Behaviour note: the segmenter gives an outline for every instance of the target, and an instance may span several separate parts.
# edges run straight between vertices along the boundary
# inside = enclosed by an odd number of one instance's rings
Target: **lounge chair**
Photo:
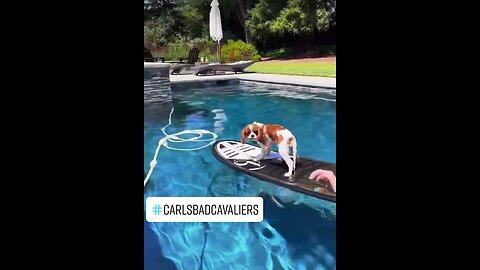
[[[172,66],[172,70],[171,73],[172,75],[177,74],[178,74],[184,69],[189,68],[195,66],[195,64],[198,60],[199,56],[199,52],[200,52],[198,48],[192,48],[189,53],[189,55],[186,63],[184,63],[182,58],[180,58],[180,62],[168,62],[171,63],[179,63]]]
[[[208,75],[206,74],[211,74],[215,75],[218,71],[228,71],[235,72],[235,74],[238,72],[243,73],[244,69],[248,67],[254,63],[253,61],[240,61],[238,62],[231,63],[225,64],[220,64],[216,63],[205,65],[200,66],[194,68],[194,74],[198,76],[199,74]]]

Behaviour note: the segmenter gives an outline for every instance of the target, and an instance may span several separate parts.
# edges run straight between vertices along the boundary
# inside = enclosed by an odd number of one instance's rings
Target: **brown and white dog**
[[[294,170],[295,170],[297,154],[297,143],[294,135],[289,130],[282,126],[277,124],[265,124],[254,122],[244,127],[241,133],[241,143],[244,144],[246,139],[250,139],[258,142],[261,146],[261,153],[253,159],[256,161],[260,160],[270,153],[272,144],[273,143],[277,144],[279,153],[288,166],[288,172],[283,175],[287,177],[292,176]],[[293,162],[290,156],[290,148],[292,148],[293,156]]]

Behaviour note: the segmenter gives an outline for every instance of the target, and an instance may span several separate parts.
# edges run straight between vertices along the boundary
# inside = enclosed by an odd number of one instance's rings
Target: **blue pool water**
[[[221,164],[212,156],[211,147],[194,151],[177,151],[161,148],[156,166],[145,189],[145,198],[151,196],[264,196],[264,221],[260,223],[149,223],[145,221],[145,236],[144,269],[212,270],[255,270],[284,269],[307,270],[336,269],[336,239],[335,204],[294,192],[239,173]],[[144,137],[144,166],[147,173],[159,140],[165,136],[160,129],[168,124],[171,112],[171,123],[165,130],[169,135],[186,129],[204,129],[217,133],[219,139],[239,139],[241,129],[247,124],[256,121],[264,123],[279,123],[290,129],[298,137],[298,155],[336,163],[336,107],[335,96],[304,88],[240,82],[226,85],[202,87],[179,87],[166,90],[165,98],[153,104],[145,104]],[[173,147],[184,148],[198,147],[205,143],[168,144]],[[271,200],[273,195],[281,205]]]

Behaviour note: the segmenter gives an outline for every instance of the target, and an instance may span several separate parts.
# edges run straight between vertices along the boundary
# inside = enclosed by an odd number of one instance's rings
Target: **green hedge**
[[[175,40],[156,50],[152,50],[152,54],[157,57],[164,57],[166,61],[175,61],[181,59],[182,57],[185,61],[188,56],[191,49],[195,47],[200,50],[199,57],[199,62],[205,63],[218,61],[217,56],[217,49],[216,44],[211,38],[195,38],[197,39],[187,41],[180,39]],[[251,44],[247,44],[241,40],[236,41],[229,39],[222,47],[222,62],[226,63],[230,63],[239,61],[250,60],[257,62],[261,60],[261,57],[258,53],[257,49]]]
[[[256,61],[260,61],[261,57],[258,53],[257,49],[251,44],[247,44],[241,40],[233,41],[232,39],[228,39],[226,44],[222,46],[221,53],[222,58],[223,62],[230,63],[240,61],[251,60]]]

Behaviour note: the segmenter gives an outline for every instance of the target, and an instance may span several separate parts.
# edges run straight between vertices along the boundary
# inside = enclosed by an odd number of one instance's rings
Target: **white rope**
[[[213,144],[217,139],[218,135],[210,131],[201,129],[187,130],[182,131],[174,134],[166,134],[165,130],[171,123],[171,118],[174,110],[173,106],[169,116],[169,123],[160,130],[167,136],[160,140],[156,149],[155,154],[150,164],[150,168],[148,173],[144,181],[144,185],[145,187],[153,171],[157,164],[157,159],[161,146],[165,147],[172,150],[183,151],[192,151],[201,149],[209,146]],[[209,141],[209,143],[205,145],[199,147],[193,148],[177,148],[168,146],[168,141],[177,143],[188,142],[205,142]],[[186,139],[179,137],[180,135],[184,135],[187,134],[193,134],[198,136]],[[199,139],[206,134],[211,135],[211,138]]]

